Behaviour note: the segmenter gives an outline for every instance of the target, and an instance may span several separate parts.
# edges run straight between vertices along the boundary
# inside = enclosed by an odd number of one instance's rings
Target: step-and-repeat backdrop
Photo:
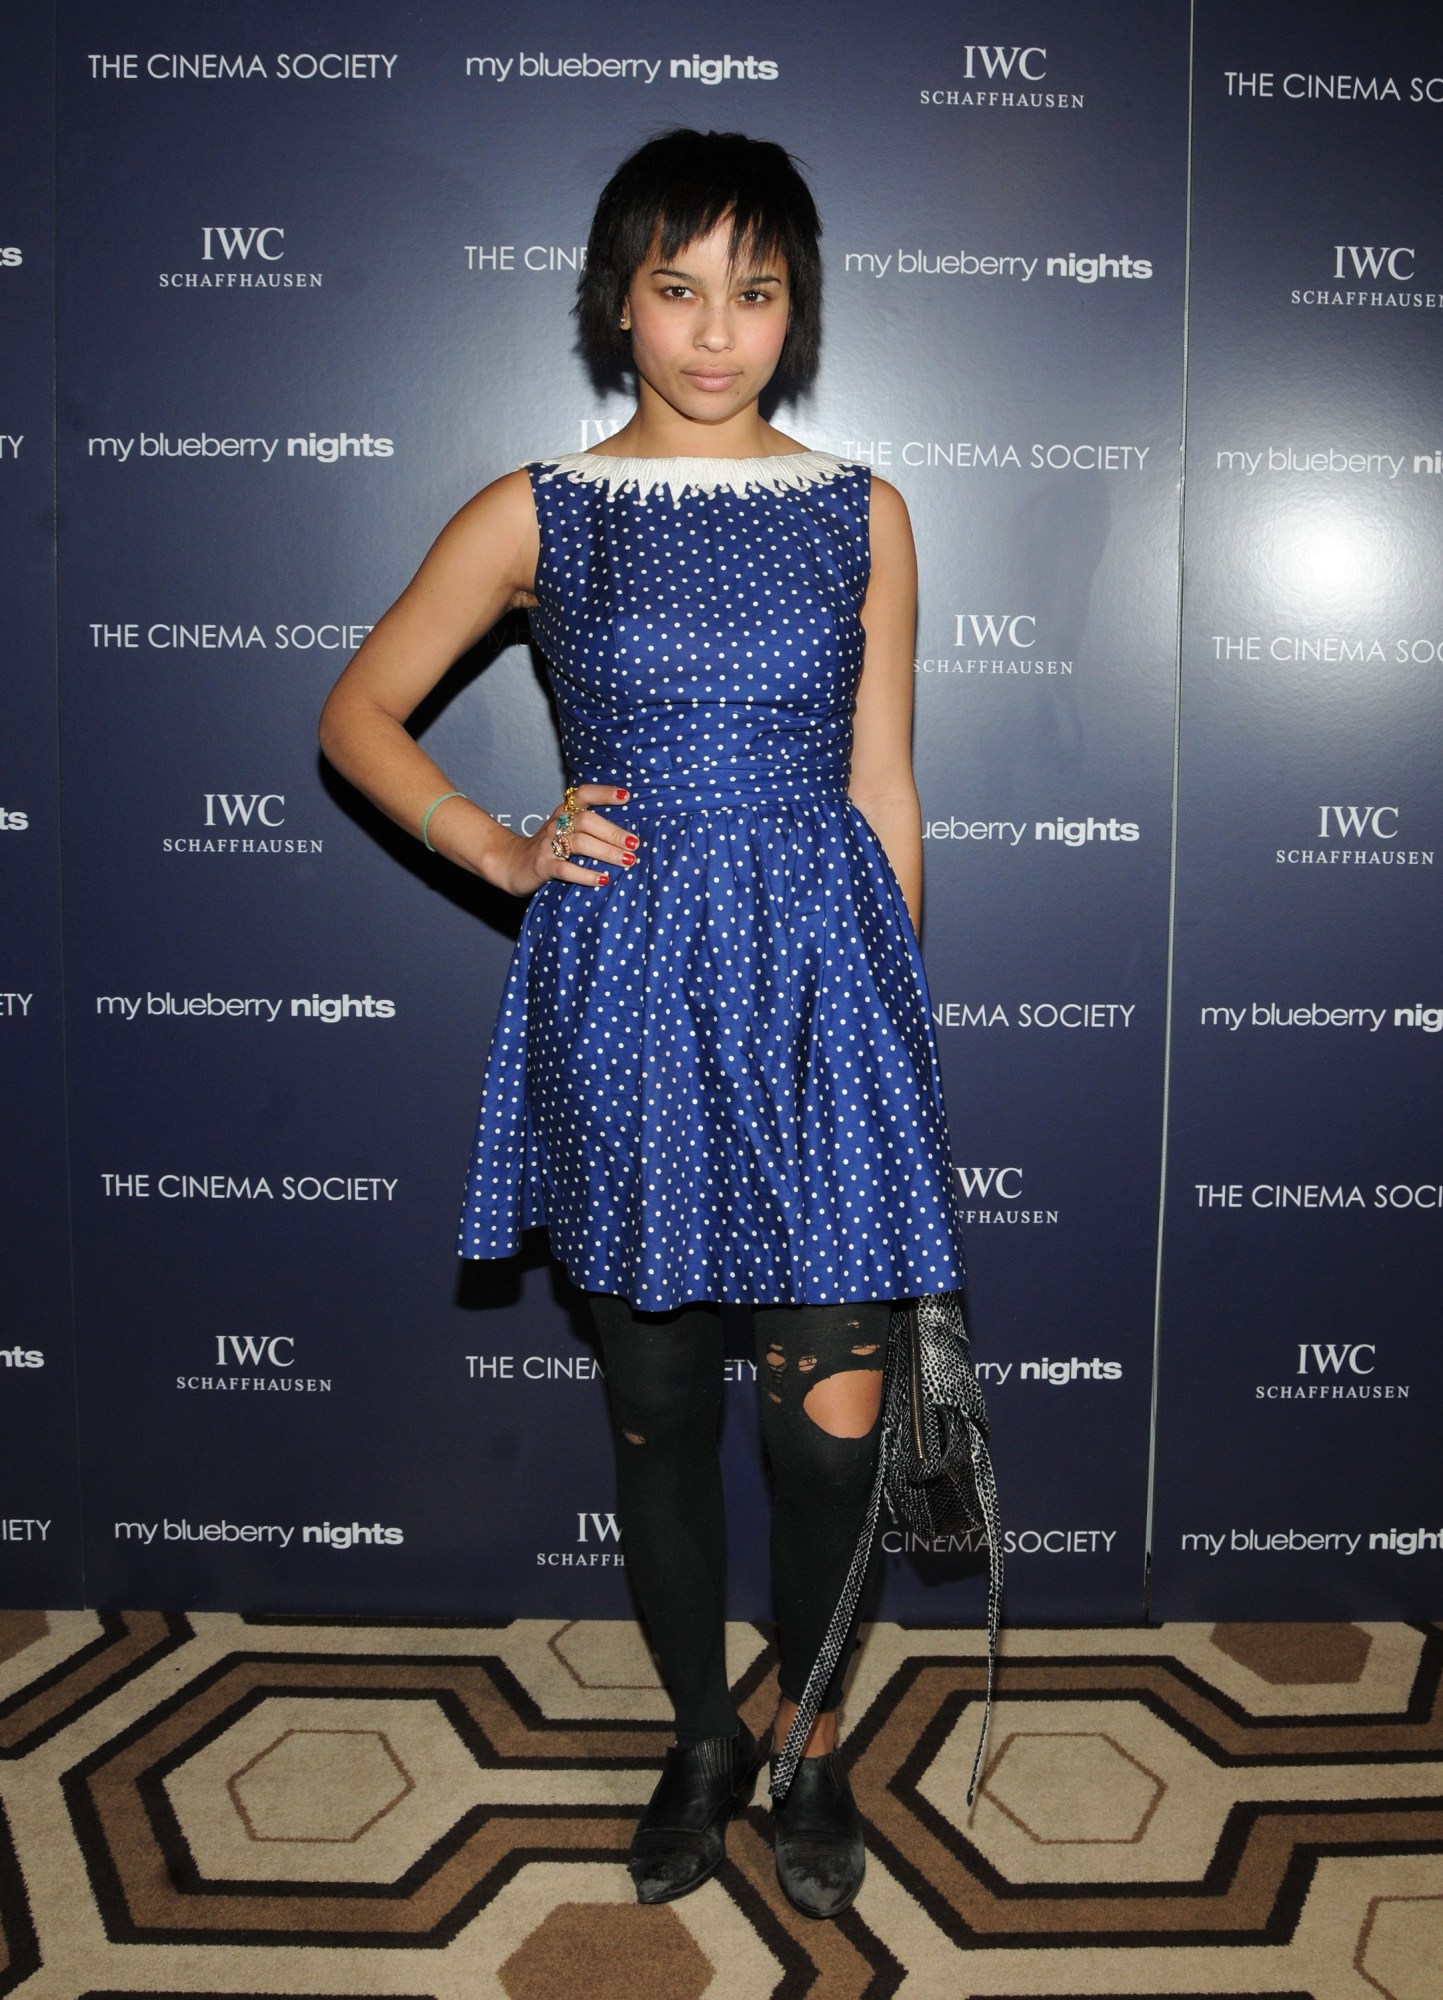
[[[0,1326],[0,1600],[460,1615],[625,1615],[629,1606],[599,1374],[580,1300],[538,1236],[512,1264],[458,1264],[453,1239],[483,1062],[520,911],[384,822],[318,759],[314,720],[331,681],[460,503],[519,462],[606,438],[631,405],[582,366],[569,310],[594,195],[626,150],[678,123],[780,138],[807,166],[826,221],[825,357],[814,393],[775,413],[790,434],[873,464],[909,501],[921,555],[916,758],[927,840],[926,959],[973,1269],[971,1311],[1004,1493],[1010,1614],[1022,1618],[1433,1616],[1443,1553],[1436,1471],[1440,977],[1440,221],[1443,43],[1433,8],[1130,0],[733,6],[705,27],[654,0],[506,5],[64,4],[6,15],[0,492],[11,565],[0,807],[5,1289]],[[563,782],[543,665],[514,621],[457,666],[416,722],[452,779],[518,829],[550,810]],[[765,1504],[746,1313],[735,1312],[725,1422],[735,1612],[766,1616]],[[944,1623],[978,1614],[980,1554],[888,1537],[887,1614]]]

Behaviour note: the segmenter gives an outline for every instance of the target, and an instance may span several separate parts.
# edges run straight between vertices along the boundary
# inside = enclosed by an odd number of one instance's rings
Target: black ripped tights
[[[587,1294],[601,1347],[616,1446],[618,1514],[631,1581],[676,1710],[679,1740],[734,1734],[738,1721],[729,1695],[724,1655],[725,1541],[718,1430],[724,1377],[720,1314],[713,1304],[664,1313],[635,1312],[619,1295]],[[753,1316],[761,1428],[773,1479],[771,1560],[783,1696],[798,1701],[837,1602],[863,1520],[876,1462],[879,1390],[891,1303],[873,1301],[839,1305],[754,1307]],[[852,1642],[848,1642],[822,1708],[836,1707]]]

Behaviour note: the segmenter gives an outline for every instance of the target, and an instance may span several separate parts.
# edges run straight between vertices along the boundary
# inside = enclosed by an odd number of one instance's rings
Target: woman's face
[[[786,334],[790,301],[785,259],[773,256],[759,263],[746,251],[734,271],[728,267],[730,224],[726,218],[707,235],[693,240],[663,265],[657,243],[634,274],[625,301],[624,320],[629,321],[634,362],[641,380],[674,410],[692,421],[721,424],[754,402],[777,367]]]

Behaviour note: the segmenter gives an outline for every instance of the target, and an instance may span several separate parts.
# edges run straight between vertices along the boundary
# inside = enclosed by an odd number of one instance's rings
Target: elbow
[[[321,754],[338,773],[352,783],[365,785],[359,774],[372,768],[376,755],[384,753],[397,735],[406,736],[403,719],[376,703],[367,693],[348,684],[344,678],[332,689],[319,714],[316,733]]]
[[[320,713],[317,728],[317,739],[321,753],[326,760],[334,766],[336,762],[335,752],[336,726],[333,710],[333,697],[328,697]]]
[[[920,799],[910,770],[881,784],[868,787],[855,785],[848,789],[851,801],[870,820],[876,818],[893,820],[915,814],[920,818]]]
[[[343,775],[347,775],[346,764],[346,745],[349,737],[347,709],[349,705],[337,688],[332,690],[321,710],[317,726],[317,737],[321,754],[330,765]]]

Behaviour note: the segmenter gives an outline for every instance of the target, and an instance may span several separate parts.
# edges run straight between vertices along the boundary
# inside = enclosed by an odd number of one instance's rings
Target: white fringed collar
[[[797,453],[745,458],[675,457],[641,458],[585,452],[541,460],[543,480],[561,476],[575,482],[599,485],[614,493],[632,486],[643,501],[654,491],[665,491],[678,503],[685,491],[745,493],[755,489],[777,492],[801,490],[834,480],[850,469],[852,463],[826,451],[808,450]]]

